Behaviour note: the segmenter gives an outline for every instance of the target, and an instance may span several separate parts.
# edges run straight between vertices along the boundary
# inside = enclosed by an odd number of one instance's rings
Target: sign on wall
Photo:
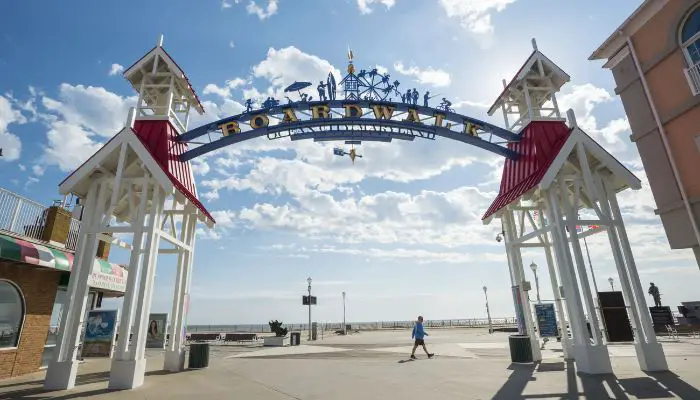
[[[92,310],[88,312],[86,323],[81,355],[84,357],[111,357],[111,353],[113,348],[118,320],[118,310]]]
[[[554,304],[550,303],[545,303],[541,304],[535,304],[535,310],[540,337],[558,337],[558,332],[556,316]]]
[[[168,314],[160,313],[153,313],[149,315],[149,321],[147,333],[146,348],[164,348],[165,346]]]

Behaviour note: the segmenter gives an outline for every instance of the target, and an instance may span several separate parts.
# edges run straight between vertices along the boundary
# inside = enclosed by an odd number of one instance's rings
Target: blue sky
[[[487,117],[486,110],[501,90],[501,78],[510,79],[531,51],[530,38],[535,37],[541,50],[573,77],[558,98],[563,109],[573,108],[583,128],[639,176],[646,186],[639,192],[623,194],[621,200],[644,286],[656,281],[669,304],[693,299],[700,274],[690,251],[670,251],[637,154],[629,139],[630,131],[610,73],[586,58],[641,2],[632,0],[572,2],[554,8],[548,0],[243,0],[210,1],[92,2],[15,2],[0,15],[0,142],[6,154],[0,161],[0,185],[47,204],[58,197],[57,183],[121,128],[136,95],[120,73],[154,46],[161,32],[165,37],[164,46],[183,69],[203,100],[207,114],[193,118],[189,128],[240,112],[243,98],[265,96],[296,80],[321,80],[331,68],[345,70],[347,46],[352,47],[359,68],[382,67],[403,83],[452,98],[460,113],[501,125],[502,116]],[[273,318],[296,323],[307,318],[300,298],[306,289],[305,277],[312,275],[319,305],[314,312],[320,322],[342,319],[341,291],[348,291],[348,320],[359,321],[413,319],[419,312],[429,319],[485,317],[482,285],[488,286],[493,316],[513,315],[506,261],[502,246],[494,240],[497,225],[483,227],[479,219],[497,192],[502,160],[486,151],[447,141],[361,145],[364,157],[352,165],[347,158],[332,157],[331,145],[257,138],[195,160],[200,197],[220,222],[214,231],[199,230],[189,323],[263,323]],[[160,257],[152,312],[169,312],[173,281],[174,257]],[[607,276],[617,277],[604,235],[589,240],[598,286],[607,287]],[[543,254],[528,250],[524,262],[540,264],[542,298],[552,298]],[[114,262],[126,262],[126,253],[114,251]]]

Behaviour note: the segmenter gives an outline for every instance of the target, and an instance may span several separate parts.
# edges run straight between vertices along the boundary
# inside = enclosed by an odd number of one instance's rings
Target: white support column
[[[503,211],[504,225],[506,236],[506,248],[510,255],[509,260],[510,267],[513,272],[513,278],[519,289],[518,292],[523,309],[523,318],[525,325],[525,332],[520,332],[530,337],[532,354],[533,361],[541,361],[541,353],[540,344],[535,332],[530,305],[527,297],[527,293],[523,290],[524,274],[521,252],[520,248],[514,244],[516,235],[515,228],[515,219],[511,208],[508,207]]]
[[[113,358],[113,362],[128,359],[129,342],[131,334],[131,329],[134,318],[135,303],[139,297],[138,282],[142,264],[142,260],[143,236],[146,223],[146,213],[147,201],[152,184],[148,173],[146,172],[141,188],[141,197],[135,215],[135,219],[131,221],[134,232],[129,264],[128,271],[127,285],[123,302],[118,338],[115,353]]]
[[[87,282],[95,261],[97,246],[97,234],[88,232],[101,221],[107,186],[105,182],[97,180],[93,182],[89,190],[81,224],[79,243],[79,256],[74,261],[74,267],[69,279],[69,290],[67,297],[68,310],[61,322],[59,337],[59,348],[54,360],[49,366],[43,387],[50,390],[66,390],[74,387],[78,368],[77,351],[81,335],[89,288]]]
[[[557,277],[552,256],[552,245],[546,232],[542,237],[544,244],[544,250],[554,296],[555,300],[555,308],[558,315],[559,328],[564,358],[566,360],[573,360],[574,357],[571,340],[568,336],[567,328],[568,324],[563,305]],[[541,228],[545,226],[543,210],[540,208],[539,213],[541,224],[540,222]]]
[[[147,320],[150,309],[150,304],[160,237],[160,223],[164,202],[164,191],[159,185],[154,185],[151,207],[147,229],[148,243],[143,252],[144,259],[141,268],[139,280],[139,293],[135,316],[135,325],[130,349],[126,360],[117,360],[113,361],[110,374],[109,389],[131,389],[142,386],[145,374],[146,362],[144,357],[146,336]]]
[[[182,343],[182,334],[184,306],[184,302],[187,280],[190,270],[190,258],[192,257],[191,250],[181,249],[178,255],[178,264],[174,292],[169,335],[170,339],[167,346],[164,361],[164,369],[173,372],[184,370],[185,360],[185,352]],[[191,246],[193,242],[196,222],[196,214],[193,210],[191,214],[187,214],[183,216],[181,227],[181,239],[186,245]]]
[[[565,229],[564,221],[556,192],[556,187],[552,187],[548,192],[546,200],[548,217],[552,226],[553,245],[560,276],[563,280],[565,291],[565,300],[571,326],[573,339],[573,351],[578,371],[583,373],[594,374],[612,373],[612,368],[606,347],[592,346],[586,325],[585,313],[574,269]]]
[[[648,372],[669,370],[663,347],[657,342],[643,289],[641,284],[629,241],[614,190],[610,186],[607,182],[603,182],[603,189],[608,199],[612,213],[609,217],[614,221],[608,232],[614,253],[618,253],[615,258],[621,259],[620,248],[624,254],[627,268],[618,268],[621,283],[626,286],[629,293],[626,299],[634,316],[637,320],[637,335],[635,342],[635,347],[639,364],[641,369]],[[608,204],[605,204],[606,209]]]
[[[603,345],[602,335],[595,305],[596,302],[593,296],[580,243],[578,236],[576,224],[577,224],[578,190],[576,188],[574,204],[571,204],[566,183],[562,180],[559,185],[561,202],[566,214],[566,223],[569,233],[570,241],[573,252],[583,296],[588,312],[588,318],[595,343],[595,345]]]

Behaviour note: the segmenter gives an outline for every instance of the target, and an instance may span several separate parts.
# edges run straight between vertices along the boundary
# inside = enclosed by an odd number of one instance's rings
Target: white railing
[[[41,240],[46,220],[47,211],[47,207],[2,188],[0,188],[0,230],[4,230],[35,239]]]
[[[67,238],[66,243],[66,248],[70,250],[75,250],[77,246],[78,236],[80,225],[80,220],[74,219],[76,218],[71,218],[71,221]]]
[[[700,94],[700,62],[684,70],[684,72],[692,93],[694,96]]]
[[[4,188],[0,187],[0,231],[4,230],[13,233],[37,240],[43,240],[43,234],[48,212],[48,207],[19,195]],[[67,250],[75,250],[77,243],[80,221],[72,217],[69,229],[67,240],[65,245]]]

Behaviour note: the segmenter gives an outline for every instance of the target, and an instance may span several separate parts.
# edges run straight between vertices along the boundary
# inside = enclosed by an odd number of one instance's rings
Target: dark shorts
[[[424,339],[415,339],[415,345],[417,346],[421,345],[419,346],[425,345]]]

